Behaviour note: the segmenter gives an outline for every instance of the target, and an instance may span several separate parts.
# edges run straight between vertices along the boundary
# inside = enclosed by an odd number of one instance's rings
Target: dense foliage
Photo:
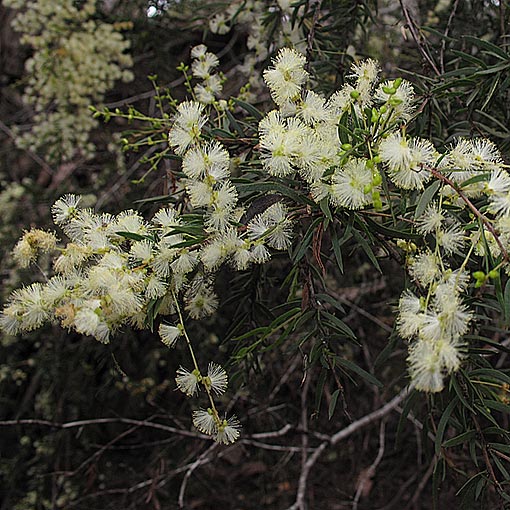
[[[505,2],[320,2],[250,1],[221,4],[202,2],[134,2],[129,7],[112,2],[34,1],[29,7],[11,0],[13,26],[30,52],[21,81],[12,85],[12,96],[26,103],[32,127],[3,126],[20,150],[9,157],[32,162],[5,174],[0,203],[5,215],[1,236],[14,248],[5,267],[5,306],[0,317],[3,359],[0,375],[4,396],[2,478],[9,488],[2,503],[5,508],[259,508],[444,508],[504,508],[510,500],[509,372],[506,334],[510,320],[510,197],[508,103],[510,56],[505,43],[509,9]],[[32,219],[16,226],[15,208],[24,208]],[[136,79],[128,90],[114,80],[131,80],[131,65]],[[26,230],[16,243],[16,228]]]

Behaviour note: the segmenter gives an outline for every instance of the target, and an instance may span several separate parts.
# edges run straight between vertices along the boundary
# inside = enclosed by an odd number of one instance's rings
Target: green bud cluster
[[[473,272],[472,276],[474,277],[475,281],[475,288],[479,288],[483,286],[489,279],[494,280],[498,279],[500,276],[499,272],[497,269],[493,269],[486,274],[482,271],[477,271]]]

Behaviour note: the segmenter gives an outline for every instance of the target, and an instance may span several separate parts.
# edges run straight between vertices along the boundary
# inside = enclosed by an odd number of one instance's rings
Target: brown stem
[[[510,262],[510,258],[508,253],[491,223],[476,207],[460,188],[457,184],[434,168],[430,167],[428,168],[432,175],[451,187],[452,187],[459,196],[466,204],[479,220],[480,219],[487,229],[494,237],[500,249],[504,259],[506,262]]]

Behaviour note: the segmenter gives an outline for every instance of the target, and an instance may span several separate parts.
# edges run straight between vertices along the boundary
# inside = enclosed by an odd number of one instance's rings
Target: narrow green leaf
[[[151,237],[138,234],[130,232],[121,231],[117,231],[116,234],[123,237],[127,239],[138,241],[147,240],[154,241]]]
[[[338,300],[331,296],[327,294],[322,293],[318,293],[314,295],[316,296],[315,297],[318,302],[326,302],[330,304],[335,308],[340,311],[340,312],[345,314],[345,310],[344,308]]]
[[[312,238],[315,231],[318,226],[324,219],[320,217],[315,219],[309,227],[302,241],[300,241],[295,252],[292,257],[294,264],[297,264],[301,260],[308,249],[311,243]]]
[[[414,214],[415,219],[419,218],[424,212],[428,205],[431,201],[439,189],[441,185],[441,181],[437,180],[425,189],[420,198],[416,207],[415,216]]]
[[[483,173],[478,175],[477,175],[466,180],[461,183],[461,187],[465,187],[478,182],[484,181],[484,182],[489,180],[490,176],[491,175],[487,173]]]
[[[510,62],[506,62],[499,64],[480,71],[477,71],[476,75],[480,76],[481,75],[485,75],[497,73],[506,70],[510,67]]]
[[[240,125],[232,114],[227,108],[225,112],[231,126],[237,133],[240,137],[245,137],[246,135],[244,131]]]
[[[493,369],[486,369],[484,368],[480,369],[476,369],[468,373],[470,378],[477,377],[487,379],[490,381],[500,381],[510,385],[510,376],[500,369],[499,370]]]
[[[340,332],[346,336],[351,338],[356,339],[356,335],[355,334],[350,327],[346,325],[343,321],[334,315],[324,310],[320,310],[320,315],[324,318],[326,323],[335,330]]]
[[[382,389],[383,384],[374,376],[360,367],[354,363],[350,361],[340,357],[335,358],[336,363],[346,369],[356,373],[370,383]]]
[[[493,461],[496,465],[503,476],[505,480],[510,480],[510,475],[502,463],[500,458],[491,452],[491,456]]]
[[[410,232],[403,227],[403,229],[399,230],[396,228],[390,228],[384,225],[379,224],[370,218],[365,216],[365,220],[368,226],[374,231],[382,234],[388,237],[396,239],[421,239],[421,235]]]
[[[326,197],[319,202],[319,205],[321,210],[328,220],[332,222],[333,220],[332,214],[330,209],[329,207],[328,198]]]
[[[458,397],[456,395],[446,408],[442,415],[438,425],[435,441],[435,452],[438,457],[441,452],[441,446],[443,439],[444,434],[446,430],[451,414],[455,408],[459,401]]]
[[[234,98],[234,102],[243,109],[251,115],[257,120],[261,120],[263,118],[263,114],[256,108],[252,105],[241,100]]]
[[[382,274],[382,270],[373,251],[366,240],[357,230],[353,230],[353,234],[357,241],[372,263],[377,270]]]
[[[328,411],[328,418],[330,421],[335,411],[336,406],[339,394],[340,394],[340,389],[338,389],[333,392],[331,399]]]
[[[501,443],[488,443],[488,447],[506,454],[510,454],[510,445]]]
[[[490,400],[485,400],[484,403],[488,408],[501,412],[508,414],[510,414],[510,405],[505,404],[501,402]]]
[[[503,59],[509,59],[510,55],[503,50],[499,47],[485,40],[478,38],[474,36],[464,35],[462,38],[483,49],[492,52],[497,55]]]
[[[510,280],[509,278],[505,286],[504,295],[504,312],[505,324],[510,324]]]
[[[335,229],[333,227],[332,229],[332,233],[331,238],[334,255],[339,269],[343,275],[344,269],[342,255],[342,254],[338,237]]]
[[[474,475],[465,482],[456,493],[455,495],[457,496],[468,490],[470,486],[477,482],[480,477],[482,477],[485,481],[485,472],[483,471]]]
[[[475,437],[476,437],[476,431],[474,430],[469,430],[456,436],[444,442],[442,445],[443,448],[447,448],[451,447],[456,446],[470,440]]]
[[[317,205],[313,201],[304,195],[297,192],[281,183],[270,181],[265,181],[263,182],[255,182],[243,184],[237,184],[236,187],[239,193],[272,192],[277,192],[292,199],[297,203],[309,205]]]
[[[318,379],[315,397],[315,413],[319,413],[323,394],[323,391],[326,379],[328,374],[328,370],[324,368],[322,368]]]

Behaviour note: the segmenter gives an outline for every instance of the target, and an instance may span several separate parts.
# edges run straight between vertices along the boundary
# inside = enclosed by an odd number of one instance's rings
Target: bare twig
[[[498,235],[490,221],[480,212],[460,188],[457,184],[433,167],[428,168],[432,175],[450,186],[459,196],[474,214],[478,218],[480,219],[487,229],[493,236],[497,243],[506,262],[510,261],[509,255],[505,247],[502,243]]]
[[[409,510],[418,500],[420,496],[428,482],[432,474],[437,462],[437,458],[435,455],[428,468],[419,484],[412,498],[403,510]]]
[[[294,372],[301,360],[301,355],[298,353],[292,360],[284,374],[282,376],[278,381],[277,385],[273,389],[268,397],[266,402],[270,404],[276,395]]]
[[[42,170],[49,176],[53,176],[55,174],[55,170],[42,158],[34,152],[28,149],[23,149],[32,160],[41,166]],[[0,128],[7,136],[13,140],[15,140],[16,136],[12,130],[5,124],[0,120]]]
[[[451,11],[448,19],[446,28],[444,33],[444,37],[441,44],[440,57],[440,61],[441,73],[445,73],[444,59],[444,55],[446,48],[446,40],[450,31],[452,22],[458,8],[459,0],[456,0],[451,8]]]
[[[125,106],[139,101],[145,99],[150,99],[158,94],[158,90],[151,89],[151,90],[132,96],[126,98],[118,101],[108,103],[102,106],[105,108],[113,108]],[[164,85],[159,88],[169,88],[169,89],[177,87],[181,85],[185,82],[185,78],[181,77],[169,83]]]
[[[301,472],[298,487],[296,499],[295,503],[288,508],[288,510],[299,510],[304,508],[307,484],[310,472],[316,462],[328,446],[333,446],[369,424],[382,418],[392,411],[407,397],[409,391],[406,387],[389,402],[380,408],[368,414],[352,423],[348,426],[331,436],[328,441],[322,442],[312,455],[309,456]]]
[[[54,422],[46,420],[34,419],[25,419],[0,421],[0,426],[12,426],[21,425],[44,426],[62,430],[109,423],[120,423],[156,429],[187,437],[191,437],[197,439],[205,439],[210,440],[210,436],[203,434],[180,429],[162,424],[145,420],[137,420],[118,417],[120,418],[102,418],[76,421],[64,423]]]
[[[291,424],[286,424],[285,426],[280,429],[276,431],[267,432],[261,433],[256,433],[246,437],[253,439],[265,439],[279,437],[286,435],[292,428]]]
[[[353,503],[352,510],[358,510],[358,503],[361,496],[365,490],[367,483],[370,483],[376,472],[377,468],[381,461],[384,455],[385,445],[385,423],[383,419],[380,424],[379,439],[379,448],[378,453],[373,463],[365,470],[360,478],[357,489],[354,499]]]
[[[306,465],[308,458],[308,446],[309,442],[308,431],[308,418],[307,397],[309,386],[310,381],[310,377],[306,377],[302,386],[301,397],[301,424],[300,424],[302,432],[301,437],[301,473],[306,469]],[[299,510],[305,510],[304,503],[304,498],[299,507]]]
[[[126,170],[123,174],[113,185],[100,195],[97,201],[95,206],[96,210],[100,209],[110,195],[118,190],[123,184],[127,182],[130,178],[142,165],[144,161],[158,150],[158,145],[154,145],[156,146],[149,147],[135,162],[130,168]]]
[[[213,443],[194,461],[186,472],[180,487],[179,493],[178,504],[181,509],[185,508],[184,501],[185,493],[188,481],[191,476],[195,470],[203,464],[208,462],[208,456],[218,448],[219,443]]]
[[[312,60],[313,44],[315,35],[315,31],[319,18],[321,8],[322,4],[322,0],[316,0],[314,7],[314,13],[310,29],[308,33],[307,42],[307,48],[306,53],[307,61],[306,66],[308,69]]]
[[[414,40],[417,45],[419,50],[423,57],[431,67],[437,76],[441,74],[437,67],[428,50],[425,46],[422,40],[422,36],[419,34],[417,25],[412,18],[411,14],[407,6],[405,6],[403,0],[400,0],[402,11],[406,20],[407,27],[408,27]]]
[[[341,302],[356,311],[356,313],[365,317],[385,331],[392,334],[393,329],[387,324],[383,322],[375,316],[371,314],[340,294],[329,291],[330,294],[337,300]]]

